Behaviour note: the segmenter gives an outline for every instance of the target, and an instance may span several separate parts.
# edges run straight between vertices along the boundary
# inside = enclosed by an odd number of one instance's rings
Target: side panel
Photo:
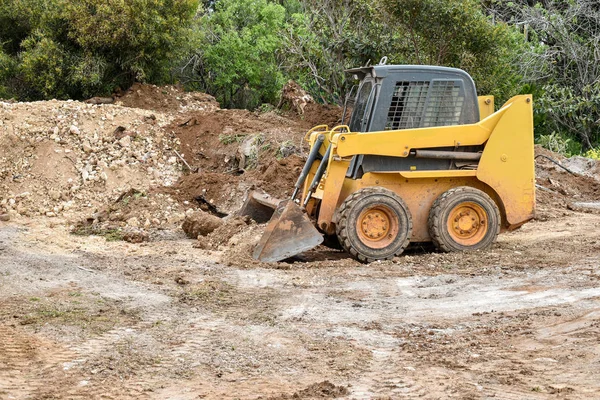
[[[477,177],[495,190],[503,201],[510,227],[515,228],[532,219],[535,211],[535,175],[533,129],[533,111],[531,94],[512,98],[507,104],[505,116],[498,122],[491,134],[484,151],[477,172]]]

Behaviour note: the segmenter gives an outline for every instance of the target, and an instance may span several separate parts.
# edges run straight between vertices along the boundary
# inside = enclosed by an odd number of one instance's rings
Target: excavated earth
[[[490,250],[471,253],[441,254],[429,248],[412,248],[393,261],[359,264],[338,251],[319,248],[282,263],[262,264],[251,261],[249,253],[264,227],[233,216],[247,189],[255,186],[281,197],[288,195],[307,154],[302,137],[313,124],[336,125],[341,110],[307,103],[303,114],[274,111],[259,113],[220,109],[212,97],[199,93],[185,93],[178,88],[137,85],[108,106],[74,102],[0,103],[0,399],[378,399],[417,398],[504,399],[600,399],[600,165],[591,159],[566,159],[539,148],[535,154],[551,157],[569,169],[571,173],[542,157],[537,158],[537,218],[514,232],[504,233]],[[188,217],[210,213],[223,219],[213,232],[196,240],[187,238],[180,226]]]

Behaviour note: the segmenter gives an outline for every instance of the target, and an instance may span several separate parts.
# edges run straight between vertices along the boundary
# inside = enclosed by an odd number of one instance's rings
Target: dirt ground
[[[178,89],[137,86],[114,105],[93,107],[74,103],[47,102],[4,105],[0,112],[0,144],[13,143],[0,151],[0,225],[0,399],[392,399],[401,398],[600,399],[600,184],[597,163],[590,160],[564,159],[538,148],[535,153],[553,157],[577,174],[572,175],[541,156],[537,161],[537,218],[519,230],[501,235],[491,250],[462,254],[444,254],[416,246],[392,261],[360,264],[341,252],[319,248],[282,263],[262,264],[249,261],[249,251],[264,227],[227,216],[223,225],[201,240],[188,239],[179,226],[188,213],[202,210],[224,215],[236,209],[245,190],[255,185],[279,196],[287,195],[307,152],[301,138],[317,119],[334,126],[338,110],[308,103],[302,115],[222,110],[204,94],[184,94]],[[39,116],[23,122],[16,115]],[[122,145],[124,131],[133,139]],[[134,232],[140,240],[123,241]],[[174,150],[193,168],[190,172]],[[43,168],[45,159],[55,167]]]

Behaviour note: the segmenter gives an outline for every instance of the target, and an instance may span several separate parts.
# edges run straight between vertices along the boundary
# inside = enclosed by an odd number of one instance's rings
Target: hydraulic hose
[[[319,155],[319,150],[325,139],[324,135],[320,134],[315,141],[315,142],[311,149],[306,162],[300,175],[294,187],[294,190],[291,199],[292,201],[295,200],[301,188],[304,183],[312,165]]]

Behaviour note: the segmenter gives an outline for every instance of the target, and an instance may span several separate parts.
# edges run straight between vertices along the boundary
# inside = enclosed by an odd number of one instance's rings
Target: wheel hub
[[[363,218],[361,223],[363,232],[366,236],[372,239],[379,239],[388,234],[390,223],[389,219],[386,214],[377,210],[369,210]]]
[[[486,223],[486,214],[483,208],[479,204],[472,202],[465,202],[458,205],[450,212],[448,220],[448,231],[451,237],[457,242],[464,245],[471,245],[477,243],[483,239],[487,230]]]
[[[385,206],[381,205],[364,210],[359,216],[357,223],[357,231],[362,242],[373,248],[384,248],[392,242],[398,233],[398,226],[397,219],[391,210]]]

